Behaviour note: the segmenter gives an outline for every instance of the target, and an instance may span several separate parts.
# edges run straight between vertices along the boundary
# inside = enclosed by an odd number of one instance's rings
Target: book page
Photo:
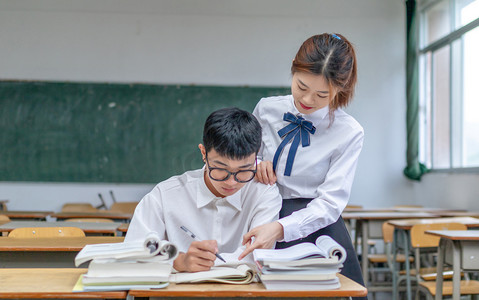
[[[93,259],[128,260],[143,260],[154,257],[154,260],[174,260],[178,254],[176,245],[169,242],[160,240],[156,232],[150,232],[146,237],[144,241],[137,241],[116,243],[91,244],[86,246],[75,256],[75,265],[78,266],[85,262]]]
[[[184,272],[172,273],[169,280],[170,282],[181,283],[206,282],[215,282],[235,284],[246,284],[254,281],[255,275],[255,271],[251,269],[248,265],[239,265],[235,267],[220,266],[212,267],[209,271],[193,272],[194,273]]]
[[[323,235],[318,237],[316,241],[316,246],[320,249],[324,249],[322,250],[326,253],[327,257],[337,257],[339,262],[341,263],[345,261],[346,257],[347,256],[346,251],[342,246],[329,236],[325,235]]]

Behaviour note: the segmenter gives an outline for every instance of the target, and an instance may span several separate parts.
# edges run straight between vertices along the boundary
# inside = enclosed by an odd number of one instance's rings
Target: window
[[[421,1],[418,8],[419,24],[419,119],[420,125],[419,158],[429,169],[436,170],[466,169],[479,170],[479,0],[427,0]]]

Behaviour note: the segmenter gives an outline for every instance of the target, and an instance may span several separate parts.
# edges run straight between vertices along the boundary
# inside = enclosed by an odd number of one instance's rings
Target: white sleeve
[[[338,220],[342,212],[348,203],[355,172],[359,155],[362,149],[364,134],[362,130],[357,132],[343,148],[337,150],[335,154],[331,157],[331,163],[324,182],[317,188],[318,196],[309,203],[306,208],[297,211],[290,215],[279,220],[284,229],[284,241],[290,241],[305,237],[318,230],[332,224]]]
[[[148,233],[153,231],[157,232],[160,239],[165,240],[166,239],[164,219],[163,218],[163,211],[161,199],[161,194],[156,186],[155,189],[144,197],[139,203],[136,208],[132,219],[129,225],[127,233],[124,241],[129,242],[139,240],[144,240]]]
[[[277,186],[275,185],[265,185],[267,187],[262,195],[256,199],[257,203],[252,213],[248,230],[250,230],[258,226],[272,222],[278,219],[280,210],[282,205],[282,199]]]

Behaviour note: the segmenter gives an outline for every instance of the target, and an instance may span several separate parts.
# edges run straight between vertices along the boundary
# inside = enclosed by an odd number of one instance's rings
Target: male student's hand
[[[283,226],[278,222],[276,221],[271,223],[265,224],[254,228],[244,235],[243,238],[242,245],[246,245],[246,249],[242,252],[238,258],[240,260],[250,253],[255,249],[269,249],[274,247],[276,240],[282,240],[284,237]]]
[[[277,179],[275,173],[273,169],[273,163],[270,161],[263,161],[258,163],[257,168],[256,177],[255,177],[257,181],[262,183],[265,184],[271,184],[271,185],[275,183]]]
[[[175,270],[182,272],[192,272],[205,271],[209,270],[214,264],[216,258],[215,253],[217,253],[218,249],[216,240],[206,240],[202,241],[193,241],[190,246],[186,253],[181,252],[175,260],[173,266]]]

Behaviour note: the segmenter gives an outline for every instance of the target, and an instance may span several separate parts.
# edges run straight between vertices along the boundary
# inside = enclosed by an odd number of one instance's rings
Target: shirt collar
[[[291,100],[290,112],[291,112],[295,115],[299,114],[305,119],[312,122],[314,126],[318,126],[319,123],[328,115],[329,111],[329,105],[314,112],[310,114],[304,114],[300,113],[294,104],[294,99],[295,98],[291,97],[292,101]]]
[[[197,201],[197,209],[205,206],[212,202],[216,199],[220,199],[222,197],[216,197],[208,188],[204,179],[205,165],[202,169],[202,173],[201,177],[198,181],[197,198],[196,203]],[[237,210],[242,211],[241,194],[244,187],[238,191],[234,194],[225,198],[227,202]]]

